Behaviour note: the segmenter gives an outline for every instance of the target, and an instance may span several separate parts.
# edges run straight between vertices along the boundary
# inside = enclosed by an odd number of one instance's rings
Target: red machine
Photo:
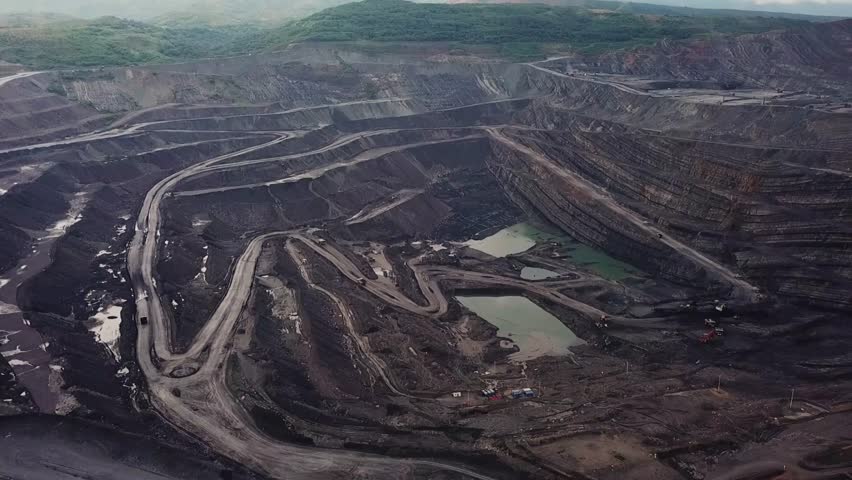
[[[714,329],[707,332],[699,338],[700,343],[704,344],[709,343],[715,339],[716,339],[718,335],[716,330]]]

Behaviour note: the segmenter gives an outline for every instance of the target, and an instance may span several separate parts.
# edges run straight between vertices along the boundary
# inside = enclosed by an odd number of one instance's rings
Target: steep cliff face
[[[589,189],[597,190],[600,186],[613,184],[604,178],[597,179],[581,174],[576,176],[576,181],[561,177],[531,161],[527,156],[499,142],[492,142],[493,157],[489,160],[492,170],[514,200],[528,210],[540,215],[581,241],[598,247],[614,255],[675,282],[690,285],[707,282],[708,290],[714,288],[702,269],[677,255],[673,250],[658,242],[654,235],[641,229],[602,204],[599,199],[590,196]],[[555,157],[552,151],[545,154],[561,167],[573,163],[590,162],[587,152],[567,146]],[[513,134],[513,138],[536,151],[543,151],[535,143]]]
[[[498,62],[445,62],[438,58],[423,62],[422,54],[415,60],[403,56],[396,64],[391,59],[359,54],[353,47],[317,48],[306,45],[273,55],[244,56],[221,61],[203,61],[195,64],[110,69],[105,71],[50,75],[51,84],[67,93],[69,99],[87,104],[104,113],[138,110],[169,104],[231,105],[244,104],[247,111],[262,109],[264,104],[287,108],[343,103],[349,101],[388,98],[413,98],[432,109],[449,108],[511,96],[516,78],[522,67]],[[205,116],[203,112],[184,114],[172,108],[163,112],[149,112],[140,117],[156,119]]]
[[[574,131],[551,132],[518,130],[512,133],[520,142],[611,195],[616,200],[687,243],[743,270],[748,276],[790,300],[840,309],[849,309],[848,291],[852,274],[848,245],[852,242],[849,214],[852,176],[844,171],[824,169],[816,165],[841,164],[849,160],[845,153],[800,149],[773,149],[741,145],[721,144],[643,134],[620,134]],[[499,145],[494,145],[496,171],[506,185],[532,207],[576,237],[669,278],[693,283],[706,281],[694,267],[623,222],[545,172],[536,171],[532,163]]]
[[[813,24],[789,30],[733,37],[719,36],[704,39],[678,42],[664,41],[652,47],[571,58],[552,62],[551,66],[558,69],[573,68],[594,72],[643,76],[647,78],[709,81],[726,88],[741,86],[767,86],[789,90],[804,90],[849,96],[852,92],[849,81],[852,56],[852,19],[833,22]]]
[[[22,78],[3,87],[0,93],[0,150],[19,145],[34,143],[89,131],[105,124],[108,116],[86,105],[67,99],[64,91],[55,89],[46,74]]]
[[[805,147],[841,151],[852,146],[852,113],[826,112],[797,107],[750,105],[724,105],[683,101],[677,98],[658,97],[635,89],[628,89],[617,83],[604,83],[557,75],[530,68],[527,72],[526,87],[540,95],[550,95],[547,100],[537,102],[541,109],[534,118],[542,128],[558,128],[566,123],[576,122],[572,114],[639,129],[671,135],[723,142],[756,144],[783,147]]]

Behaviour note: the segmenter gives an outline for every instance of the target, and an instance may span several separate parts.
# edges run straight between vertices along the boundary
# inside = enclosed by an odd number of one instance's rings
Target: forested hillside
[[[207,57],[268,51],[283,48],[295,41],[449,42],[464,45],[486,45],[513,59],[533,58],[541,54],[543,45],[587,51],[626,48],[653,43],[663,39],[684,39],[707,35],[753,33],[786,28],[807,23],[803,20],[749,16],[702,15],[698,16],[634,14],[596,8],[514,4],[425,4],[396,0],[368,0],[331,8],[302,19],[271,27],[252,24],[210,26],[189,18],[173,19],[172,25],[158,25],[109,17],[92,20],[61,19],[45,23],[23,24],[19,21],[0,27],[0,60],[40,68],[110,66],[187,60]]]

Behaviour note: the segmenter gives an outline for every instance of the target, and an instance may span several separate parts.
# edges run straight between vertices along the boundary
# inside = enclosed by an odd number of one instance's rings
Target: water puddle
[[[557,277],[561,274],[550,270],[540,268],[532,267],[524,267],[520,274],[521,278],[525,280],[540,280]]]
[[[551,227],[543,226],[527,222],[523,222],[506,228],[490,236],[480,240],[470,240],[463,243],[475,249],[499,258],[524,252],[536,245],[549,243],[554,244],[554,252],[558,258],[568,258],[573,264],[587,269],[603,278],[616,281],[640,275],[639,271],[630,265],[614,258],[599,249],[586,245]],[[529,278],[533,280],[538,278]]]
[[[58,402],[66,396],[58,391],[58,386],[62,384],[60,372],[52,368],[50,356],[47,352],[47,346],[39,332],[32,328],[17,305],[17,289],[24,282],[38,274],[50,265],[53,244],[67,232],[69,228],[82,219],[82,213],[88,201],[88,195],[84,192],[79,192],[70,201],[69,209],[64,217],[45,230],[42,235],[33,241],[30,254],[19,261],[18,265],[3,273],[4,278],[0,279],[0,352],[8,359],[20,383],[28,390],[36,404],[43,413],[56,413]]]
[[[499,231],[490,236],[480,240],[470,240],[464,243],[465,245],[498,258],[507,257],[505,256],[521,253],[528,250],[536,245],[536,241],[528,231],[529,225],[525,223],[520,223]]]
[[[566,326],[554,316],[524,296],[459,296],[455,298],[467,308],[498,328],[500,336],[510,338],[521,350],[508,356],[513,362],[521,362],[545,356],[562,356],[570,353],[569,347],[585,344],[583,340],[579,338]]]

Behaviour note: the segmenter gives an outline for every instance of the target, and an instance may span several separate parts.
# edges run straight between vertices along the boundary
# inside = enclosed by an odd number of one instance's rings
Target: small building
[[[454,398],[460,398],[462,396],[462,392],[452,392],[453,399]]]

